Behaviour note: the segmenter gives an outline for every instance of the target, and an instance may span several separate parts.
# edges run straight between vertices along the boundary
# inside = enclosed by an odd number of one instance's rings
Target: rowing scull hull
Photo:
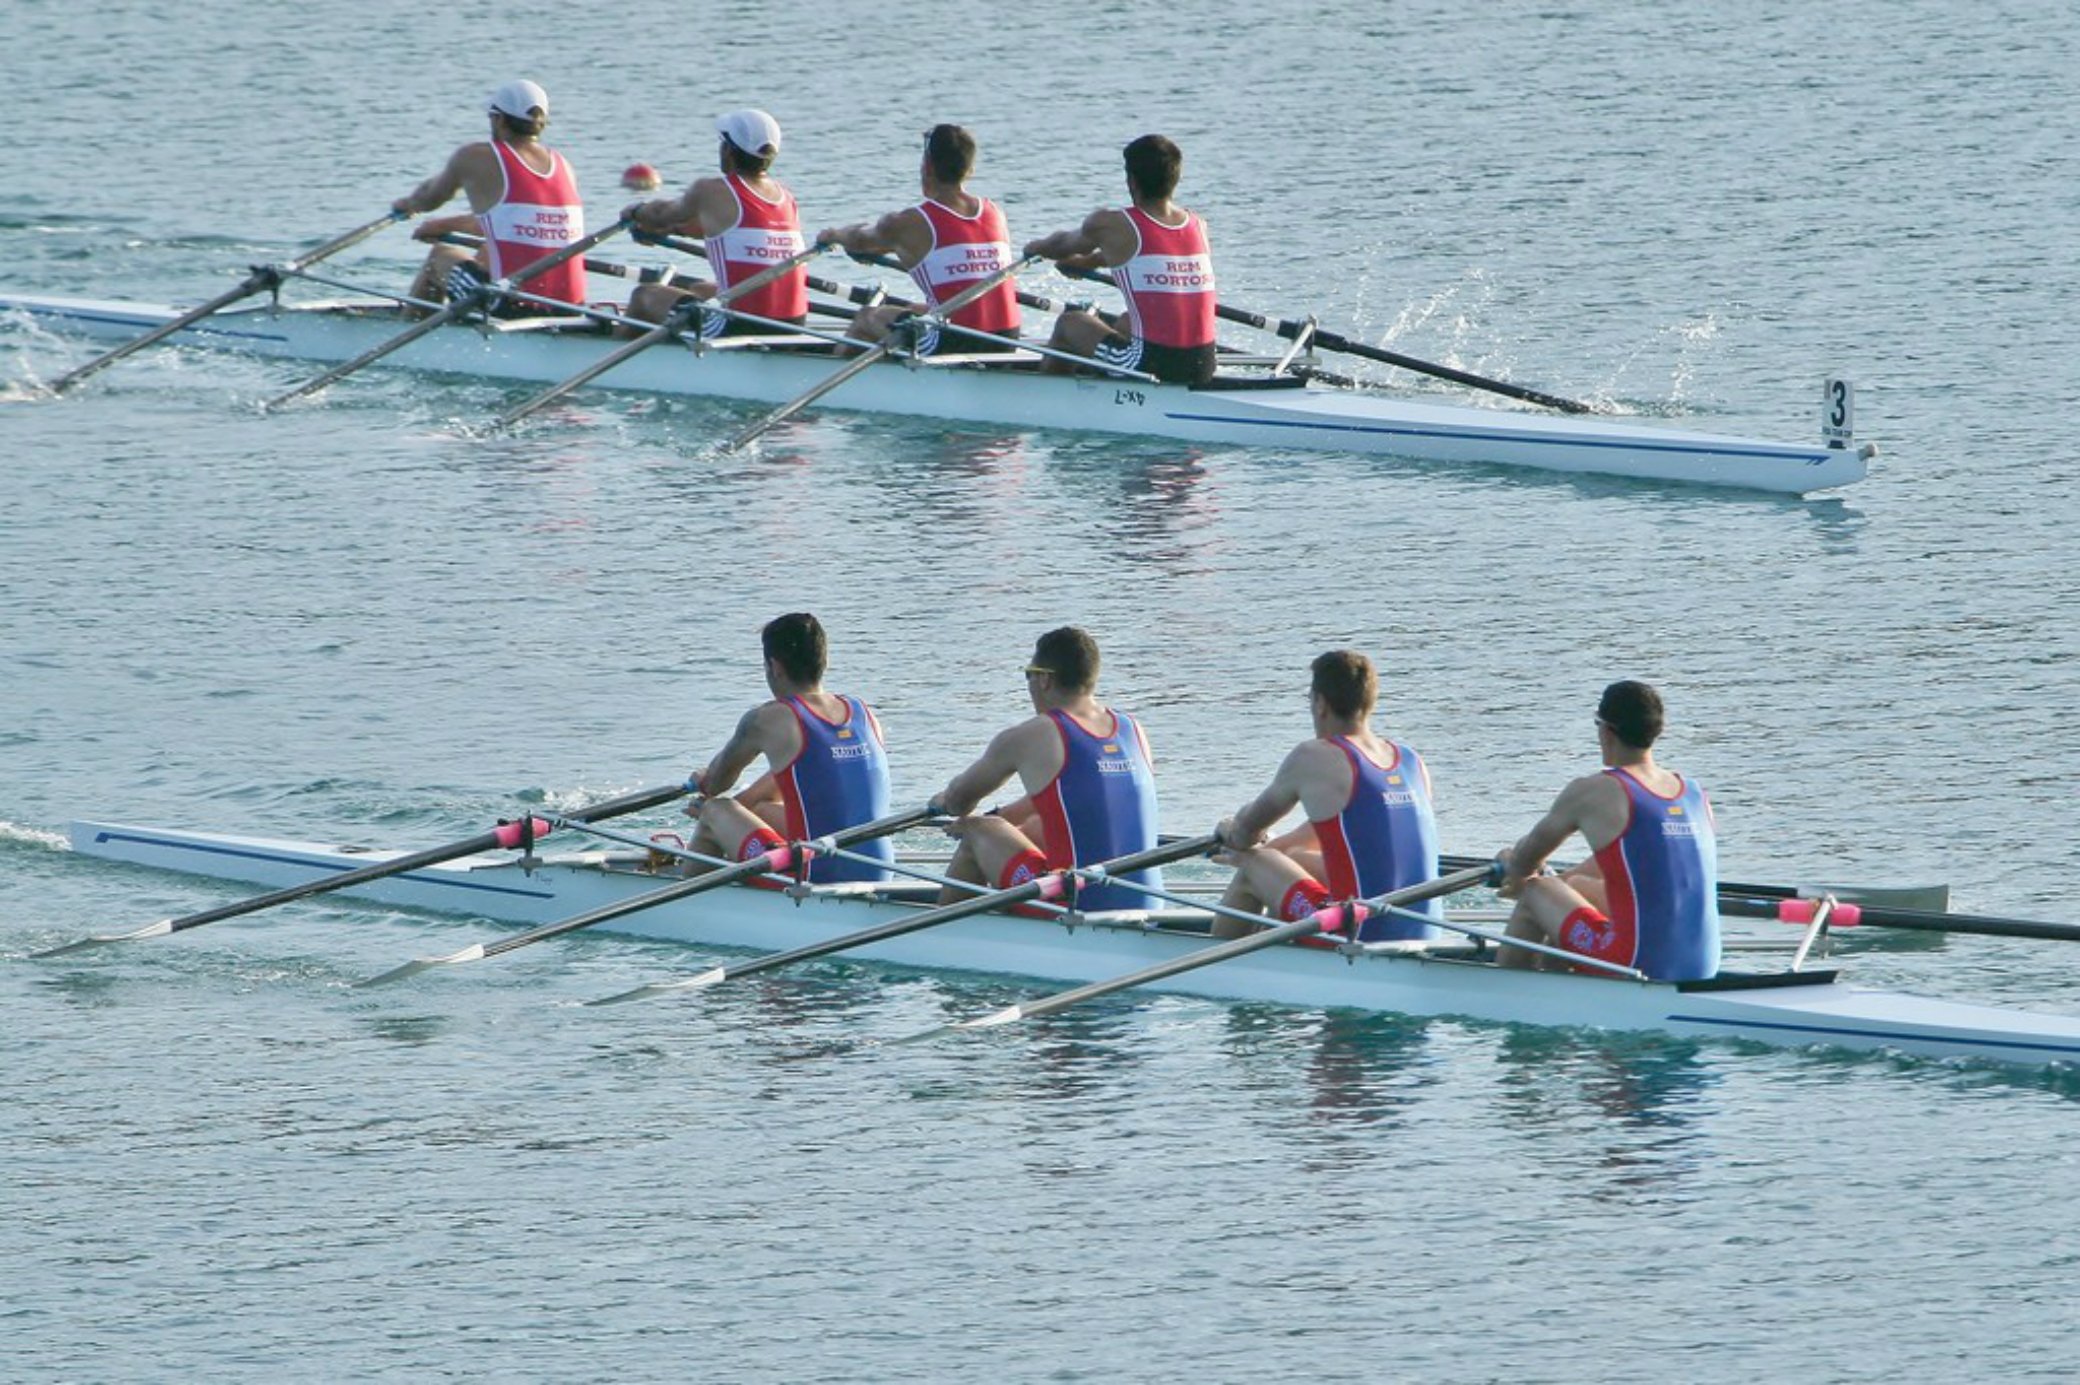
[[[1176,976],[1147,988],[1214,999],[1359,1009],[1561,1027],[1658,1032],[1685,1038],[1735,1038],[1788,1047],[1815,1045],[2038,1065],[2080,1060],[2080,1019],[1864,989],[1831,979],[1832,974],[1753,979],[1761,984],[1683,986],[1499,969],[1488,962],[1391,950],[1391,945],[1358,953],[1284,945]],[[845,956],[908,966],[1081,983],[1115,976],[1207,946],[1204,936],[1135,920],[1065,922],[985,914],[861,948]],[[410,872],[341,892],[386,904],[534,927],[659,888],[666,880],[634,868],[629,857],[593,852],[546,858],[530,873],[507,856],[471,858]],[[799,901],[776,889],[729,888],[628,915],[601,929],[698,945],[774,951],[820,942],[903,915],[917,905],[857,894],[818,894]],[[71,827],[72,848],[85,855],[269,887],[297,884],[403,855],[324,844],[80,821]]]
[[[826,406],[1004,427],[1064,429],[1170,438],[1195,443],[1385,455],[1445,464],[1490,465],[1800,494],[1852,484],[1867,475],[1867,455],[1862,448],[1788,445],[1584,417],[1423,403],[1374,392],[1305,388],[1203,390],[1100,378],[1048,376],[972,365],[887,361],[868,369],[819,401]],[[618,390],[777,404],[794,399],[832,374],[830,356],[728,347],[698,352],[683,344],[665,344],[636,355],[595,382]],[[597,334],[551,330],[525,323],[445,326],[386,358],[386,363],[427,371],[544,384],[565,380],[618,345]],[[321,307],[258,307],[219,312],[170,338],[184,344],[323,363],[347,361],[396,335],[405,325],[393,315]],[[178,309],[127,302],[0,293],[0,313],[20,313],[54,332],[127,340],[173,319]]]

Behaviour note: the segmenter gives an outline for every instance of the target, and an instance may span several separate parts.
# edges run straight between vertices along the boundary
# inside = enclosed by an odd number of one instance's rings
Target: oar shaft
[[[1237,939],[1219,943],[1121,977],[1087,984],[1036,1002],[1018,1005],[1002,1013],[1007,1018],[1027,1019],[1054,1013],[1090,999],[1149,983],[1318,933],[1345,915],[1348,906],[1333,906],[1330,910]],[[1361,906],[1370,912],[1412,903],[1479,885],[1490,877],[1490,867],[1486,864],[1384,895]]]
[[[424,337],[470,309],[470,301],[453,303],[349,361],[333,367],[269,401],[264,407],[270,410],[316,391]],[[618,220],[601,230],[591,234],[552,254],[529,264],[498,282],[493,289],[507,289],[529,281],[586,252],[626,227],[627,221]]]
[[[2064,941],[2080,941],[2080,926],[2024,919],[1945,913],[1856,903],[1857,924],[1899,930],[1946,934],[1951,933]],[[1720,912],[1737,917],[1779,919],[1784,898],[1730,894],[1723,888],[1718,900]]]
[[[569,919],[551,923],[485,946],[481,956],[494,956],[673,901],[791,867],[800,860],[800,848],[790,845],[737,865],[686,880],[628,899],[605,905]],[[899,831],[935,816],[929,804],[829,834],[828,841],[834,846],[847,846]],[[808,848],[812,855],[816,844],[809,843]]]
[[[912,933],[927,928],[1003,908],[1061,891],[1061,876],[1049,873],[1014,887],[935,907],[905,918],[721,969],[731,980]],[[1211,834],[1166,844],[1105,863],[1104,868],[1108,875],[1126,875],[1212,850],[1218,844]]]
[[[393,212],[342,235],[279,266],[256,267],[238,286],[154,329],[87,362],[58,378],[50,387],[54,393],[62,393],[109,366],[184,329],[227,306],[276,282],[281,275],[295,272],[351,246],[404,217],[402,213]]]

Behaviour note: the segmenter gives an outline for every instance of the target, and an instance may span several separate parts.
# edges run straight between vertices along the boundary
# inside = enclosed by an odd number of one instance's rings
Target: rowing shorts
[[[1164,382],[1199,385],[1212,378],[1216,367],[1216,350],[1212,343],[1193,348],[1178,348],[1134,338],[1126,339],[1112,338],[1099,342],[1093,351],[1094,358],[1104,364],[1117,368],[1143,371]]]
[[[1009,889],[1036,879],[1048,871],[1048,864],[1044,853],[1036,849],[1027,849],[1007,862],[1000,874],[996,887],[1000,890]]]
[[[741,863],[787,845],[785,838],[768,826],[760,826],[747,834],[738,847],[736,860]]]
[[[1562,922],[1556,941],[1558,946],[1568,951],[1629,967],[1634,964],[1635,940],[1604,914],[1592,906],[1584,904],[1569,912]],[[1574,970],[1588,974],[1604,974],[1598,968],[1578,968]]]
[[[1311,878],[1302,878],[1290,888],[1279,904],[1278,917],[1287,922],[1295,922],[1308,917],[1330,906],[1332,900],[1329,890],[1322,883]]]

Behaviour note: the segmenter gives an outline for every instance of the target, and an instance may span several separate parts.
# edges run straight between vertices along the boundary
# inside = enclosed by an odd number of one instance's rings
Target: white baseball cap
[[[502,85],[491,95],[487,112],[495,114],[502,113],[517,119],[527,119],[536,108],[545,116],[549,113],[549,102],[545,91],[533,81],[517,80]]]
[[[770,114],[758,109],[745,109],[727,113],[717,119],[716,126],[718,132],[740,151],[753,156],[776,157],[780,150],[782,138],[779,124]]]

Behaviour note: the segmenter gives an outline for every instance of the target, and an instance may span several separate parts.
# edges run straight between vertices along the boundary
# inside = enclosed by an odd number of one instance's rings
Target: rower
[[[1655,688],[1629,679],[1608,685],[1600,698],[1595,720],[1603,770],[1571,781],[1532,830],[1499,857],[1505,872],[1500,894],[1517,901],[1508,934],[1638,969],[1657,981],[1694,981],[1715,975],[1720,959],[1715,830],[1709,802],[1701,786],[1656,762],[1651,748],[1664,728],[1664,705]],[[1594,861],[1560,877],[1539,874],[1552,853],[1578,831],[1592,848]],[[1564,965],[1523,949],[1503,948],[1499,961],[1508,966],[1559,970]]]
[[[532,81],[518,80],[499,86],[489,100],[490,140],[462,145],[452,153],[444,167],[391,205],[408,216],[438,209],[460,191],[466,193],[472,213],[428,220],[414,228],[414,239],[434,244],[408,292],[414,300],[442,303],[493,280],[505,279],[585,236],[584,214],[575,176],[564,156],[540,142],[550,109],[545,91]],[[583,264],[575,259],[528,280],[526,292],[576,306],[585,305],[587,284]],[[509,299],[491,311],[502,318],[539,315],[548,309]],[[483,245],[476,253],[440,242],[444,236],[462,232],[481,234]]]
[[[886,255],[913,277],[930,308],[943,304],[974,282],[998,273],[1013,262],[1004,215],[992,201],[967,191],[964,184],[975,162],[976,142],[966,128],[942,122],[926,133],[920,173],[923,201],[878,219],[819,231],[816,244],[837,245],[856,258]],[[1014,281],[1007,279],[981,298],[956,312],[950,322],[1007,339],[1019,336],[1020,316]],[[861,311],[849,326],[847,335],[865,342],[880,342],[897,319],[922,311],[915,303],[881,303]],[[952,334],[953,350],[977,355],[1014,350],[1008,343]],[[927,320],[920,329],[915,354],[928,357],[946,345],[938,324]]]
[[[1267,787],[1216,830],[1236,871],[1222,902],[1233,908],[1272,915],[1280,922],[1295,922],[1340,901],[1373,897],[1438,878],[1438,847],[1429,773],[1420,756],[1408,745],[1378,736],[1370,726],[1379,690],[1376,671],[1367,656],[1347,649],[1321,653],[1311,664],[1310,708],[1315,735],[1290,750]],[[1366,918],[1358,937],[1364,941],[1436,938],[1440,930],[1409,914],[1439,918],[1440,902],[1431,899],[1408,910]],[[1274,842],[1264,843],[1265,834],[1296,805],[1304,809],[1308,823]],[[1245,925],[1217,917],[1215,936],[1232,937],[1251,931]]]
[[[622,211],[637,235],[692,234],[704,237],[713,281],[674,277],[670,282],[639,285],[632,291],[627,316],[649,322],[661,322],[687,298],[705,300],[806,249],[794,195],[769,172],[781,148],[781,129],[772,116],[760,109],[728,112],[717,120],[720,175],[695,179],[679,197],[633,202]],[[798,266],[731,302],[737,312],[796,325],[805,322],[808,308],[806,270]],[[774,329],[718,313],[702,321],[702,337],[767,333]]]
[[[1024,673],[1034,715],[998,733],[975,762],[955,776],[934,800],[935,808],[959,817],[946,830],[960,842],[947,871],[954,879],[1007,890],[1051,870],[1109,860],[1156,846],[1157,804],[1149,748],[1137,720],[1099,702],[1094,693],[1101,660],[1095,640],[1079,627],[1061,627],[1040,636]],[[1076,900],[1086,911],[1147,908],[1150,898],[1126,884],[1107,883],[1081,886]],[[1020,779],[1027,797],[990,815],[973,815],[979,802],[1015,775]],[[1161,888],[1160,872],[1152,869],[1123,877]],[[950,887],[941,897],[947,902],[968,896]]]
[[[773,698],[746,711],[728,741],[692,780],[705,799],[685,810],[698,820],[692,849],[742,862],[793,841],[805,841],[889,815],[889,779],[882,732],[873,710],[857,697],[834,694],[821,687],[828,660],[827,633],[813,614],[792,612],[769,621],[760,632],[766,681]],[[807,877],[812,881],[885,880],[889,873],[882,867],[852,860],[819,856],[811,859]],[[737,797],[724,797],[751,763],[762,755],[770,771]],[[894,858],[887,838],[875,838],[853,849],[884,863]]]
[[[1070,310],[1058,316],[1050,346],[1116,367],[1144,371],[1164,381],[1201,385],[1215,370],[1215,281],[1205,225],[1199,217],[1171,200],[1182,166],[1182,152],[1166,137],[1150,133],[1125,146],[1124,157],[1130,206],[1092,211],[1079,229],[1060,231],[1028,243],[1024,253],[1054,260],[1071,269],[1112,268],[1126,308],[1123,326],[1087,310]],[[1050,359],[1045,368],[1059,371],[1069,367]]]

